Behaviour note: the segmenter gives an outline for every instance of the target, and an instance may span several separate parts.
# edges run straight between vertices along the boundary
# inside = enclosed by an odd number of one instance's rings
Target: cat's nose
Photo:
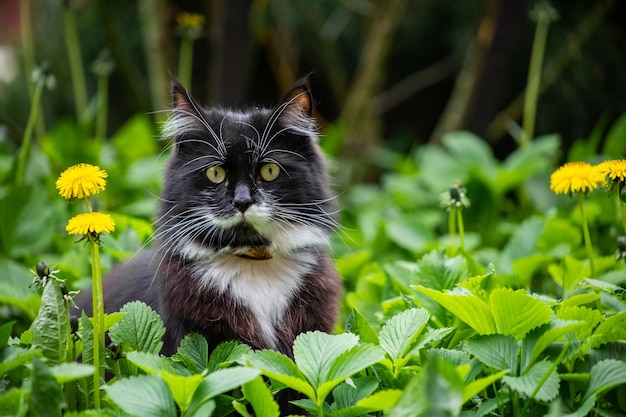
[[[250,187],[246,183],[238,183],[235,188],[232,203],[242,214],[253,204],[252,193]]]

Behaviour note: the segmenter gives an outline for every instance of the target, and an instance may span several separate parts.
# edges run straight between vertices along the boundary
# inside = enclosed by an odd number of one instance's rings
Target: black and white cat
[[[105,280],[105,307],[108,312],[116,311],[129,301],[141,300],[152,306],[161,316],[166,328],[162,352],[169,355],[175,352],[182,338],[189,332],[198,332],[207,338],[211,349],[224,340],[239,339],[256,349],[271,348],[292,356],[292,343],[299,333],[312,330],[331,331],[337,318],[341,286],[340,279],[326,251],[329,235],[336,227],[336,204],[325,170],[325,160],[319,147],[315,121],[312,117],[312,99],[307,81],[299,81],[276,108],[235,111],[220,109],[202,110],[181,84],[173,83],[173,112],[163,131],[164,137],[174,139],[171,157],[165,172],[165,180],[156,232],[156,249],[141,252],[126,264],[113,270]]]

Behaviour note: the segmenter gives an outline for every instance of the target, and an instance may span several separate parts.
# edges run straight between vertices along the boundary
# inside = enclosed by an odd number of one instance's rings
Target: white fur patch
[[[269,346],[276,348],[276,338],[275,327],[301,285],[305,275],[311,271],[316,261],[315,255],[311,253],[300,252],[288,255],[279,254],[268,260],[250,260],[227,254],[220,254],[210,260],[198,262],[194,275],[198,278],[202,286],[207,286],[229,294],[238,302],[252,311]]]

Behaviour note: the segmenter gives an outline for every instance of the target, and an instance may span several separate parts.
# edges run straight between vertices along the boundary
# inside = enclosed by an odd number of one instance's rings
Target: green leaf
[[[79,328],[81,332],[81,337],[83,346],[82,357],[82,361],[85,363],[93,363],[93,355],[94,341],[93,326],[91,321],[85,313],[84,311],[83,311],[79,320]],[[104,363],[104,354],[103,349],[100,349],[100,363]]]
[[[464,350],[473,355],[484,364],[492,368],[499,370],[510,370],[514,373],[517,373],[518,363],[518,355],[519,349],[518,342],[512,336],[500,335],[487,335],[485,336],[478,336],[465,341]]]
[[[48,194],[44,190],[35,188],[29,185],[21,185],[19,186],[11,186],[0,195],[0,252],[9,257],[16,258],[36,253],[48,245],[54,234],[55,222],[53,216],[62,202],[52,201],[41,197]]]
[[[469,292],[447,292],[445,293],[421,286],[415,286],[416,290],[430,297],[472,328],[478,333],[482,335],[496,333],[496,326],[487,303]]]
[[[586,273],[584,265],[582,262],[570,256],[565,256],[561,265],[553,264],[548,267],[548,272],[555,282],[565,289],[566,291],[571,292],[576,287],[578,283],[582,281]]]
[[[91,365],[84,364],[82,363],[71,362],[67,363],[63,363],[49,368],[59,384],[64,384],[68,382],[75,381],[93,375],[95,368]]]
[[[124,124],[111,139],[120,158],[128,165],[136,160],[154,155],[157,150],[154,130],[150,118],[143,114],[134,117]]]
[[[63,392],[51,371],[38,357],[34,356],[32,362],[32,367],[30,389],[30,396],[29,407],[31,412],[35,415],[43,417],[57,417],[60,413],[65,404]]]
[[[66,357],[69,331],[69,318],[66,304],[61,291],[57,282],[53,280],[48,280],[43,292],[40,310],[38,315],[32,325],[33,333],[33,348],[41,351],[44,356],[53,364],[57,364],[65,361]]]
[[[346,382],[339,385],[332,391],[334,401],[330,408],[334,410],[339,410],[354,405],[359,401],[371,395],[379,387],[378,379],[374,375],[362,378],[352,379],[350,384]]]
[[[363,344],[355,346],[338,356],[333,362],[321,381],[322,382],[317,389],[317,397],[319,401],[325,398],[336,385],[353,375],[380,361],[384,358],[385,354],[383,350],[377,346],[369,344]]]
[[[379,344],[379,340],[378,336],[365,317],[358,312],[357,309],[353,309],[354,326],[349,330],[360,337],[358,338],[364,342],[375,344]]]
[[[342,354],[358,344],[358,336],[348,333],[336,335],[331,335],[318,331],[301,333],[296,339],[294,343],[294,357],[298,367],[305,376],[309,383],[316,389],[326,381],[331,367],[336,359]]]
[[[127,354],[126,355],[127,360],[134,364],[143,371],[149,374],[154,374],[162,371],[166,371],[172,373],[174,372],[173,368],[169,360],[166,358],[157,354],[139,351],[134,351]]]
[[[218,395],[225,393],[239,387],[255,378],[261,374],[260,370],[244,367],[232,367],[230,368],[218,370],[206,376],[199,387],[198,390],[203,398],[213,398]]]
[[[506,273],[512,273],[511,267],[514,260],[532,255],[534,252],[545,225],[542,218],[535,216],[524,221],[516,230],[502,252],[501,257],[499,271]]]
[[[33,291],[29,286],[33,279],[32,273],[22,265],[9,259],[0,259],[0,298],[0,304],[12,305],[24,312],[30,320],[34,320],[38,313],[40,305],[40,296]],[[4,253],[0,248],[0,253]]]
[[[0,348],[4,348],[4,347],[8,346],[8,342],[11,335],[12,330],[15,323],[15,320],[0,325]]]
[[[566,320],[555,319],[550,322],[544,332],[536,340],[532,347],[528,342],[534,338],[526,337],[523,341],[525,352],[531,351],[531,357],[523,361],[522,367],[523,371],[534,363],[545,350],[553,343],[559,340],[569,333],[575,333],[586,324],[582,321]]]
[[[162,338],[165,333],[165,329],[159,315],[147,305],[139,301],[134,301],[123,306],[120,312],[125,313],[125,316],[109,330],[109,335],[112,341],[122,343],[123,347],[125,351],[135,350],[158,354],[163,344]]]
[[[560,378],[555,369],[553,369],[553,362],[545,361],[534,364],[527,373],[519,377],[509,376],[503,376],[503,382],[507,383],[512,389],[529,397],[531,397],[547,373],[551,373],[541,386],[535,395],[534,398],[540,401],[552,401],[559,393]]]
[[[138,417],[176,417],[177,413],[175,404],[167,385],[164,380],[155,375],[140,375],[122,379],[117,381],[111,385],[105,387],[109,398],[126,413]]]
[[[562,304],[556,313],[556,317],[561,320],[576,321],[580,322],[581,325],[577,327],[573,333],[579,341],[583,341],[589,337],[590,337],[593,331],[604,319],[604,315],[598,310],[585,307],[580,307],[576,306],[572,307],[567,307]]]
[[[478,394],[486,388],[492,385],[493,383],[501,378],[509,372],[505,370],[473,381],[463,387],[463,397],[462,402],[465,403],[473,397]]]
[[[626,309],[606,319],[599,324],[595,330],[589,344],[589,349],[592,349],[607,343],[614,342],[626,339]]]
[[[2,357],[2,361],[0,363],[0,377],[23,365],[27,364],[31,360],[33,356],[41,354],[37,351],[33,350],[28,350],[21,348],[15,348],[9,348],[3,351]]]
[[[188,376],[175,375],[166,371],[160,371],[159,374],[167,384],[174,400],[182,413],[185,413],[191,405],[194,394],[196,390],[203,380],[203,376],[200,374],[195,374]]]
[[[451,289],[457,284],[468,278],[468,271],[467,262],[465,258],[461,256],[457,256],[453,258],[448,258],[442,250],[438,251],[432,251],[423,256],[418,262],[418,270],[416,274],[418,279],[418,283],[432,289],[438,290]]]
[[[393,360],[403,358],[409,351],[413,343],[423,330],[428,322],[430,315],[424,308],[412,308],[405,311],[392,317],[382,328],[379,335],[380,345],[391,358]]]
[[[191,371],[195,373],[200,373],[208,366],[208,343],[204,337],[197,333],[188,333],[181,341],[177,351],[172,357],[173,360],[181,362]]]
[[[277,417],[281,414],[277,403],[274,399],[270,390],[262,378],[258,377],[243,385],[242,390],[244,397],[250,404],[254,412],[254,416],[259,417]]]
[[[6,391],[0,394],[0,416],[19,416],[26,415],[27,404],[30,392],[29,390],[19,388]]]
[[[294,362],[286,356],[278,352],[270,350],[261,350],[244,356],[244,361],[250,365],[262,370],[263,374],[276,381],[307,396],[312,399],[317,398],[314,389]]]
[[[247,345],[238,341],[227,341],[221,343],[212,351],[208,362],[207,369],[209,372],[213,372],[221,368],[230,366],[232,364],[238,361],[245,355],[252,352],[252,349]],[[199,346],[195,347],[199,349]]]
[[[583,402],[593,396],[598,396],[607,391],[619,385],[626,384],[626,362],[610,359],[599,362],[593,366],[590,372],[590,379],[589,386],[584,397]]]
[[[427,377],[425,393],[428,399],[428,408],[424,414],[428,416],[441,415],[456,415],[460,412],[463,402],[463,396],[462,392],[464,384],[462,379],[456,367],[445,360],[438,359],[430,363],[425,370]]]
[[[552,314],[550,307],[540,300],[531,296],[524,290],[515,290],[508,288],[496,288],[490,293],[489,305],[498,334],[511,335],[519,340],[530,330],[550,321]]]
[[[354,405],[339,409],[328,413],[328,417],[357,417],[380,411],[389,410],[397,404],[402,394],[402,390],[382,390],[360,400]]]

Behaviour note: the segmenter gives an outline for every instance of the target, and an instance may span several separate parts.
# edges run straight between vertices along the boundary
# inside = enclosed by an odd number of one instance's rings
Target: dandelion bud
[[[111,342],[107,348],[107,350],[111,359],[115,360],[119,359],[123,357],[123,354],[122,343],[118,342]]]
[[[48,266],[44,261],[40,261],[36,266],[36,272],[39,277],[42,278],[48,277],[50,274],[50,270]]]

